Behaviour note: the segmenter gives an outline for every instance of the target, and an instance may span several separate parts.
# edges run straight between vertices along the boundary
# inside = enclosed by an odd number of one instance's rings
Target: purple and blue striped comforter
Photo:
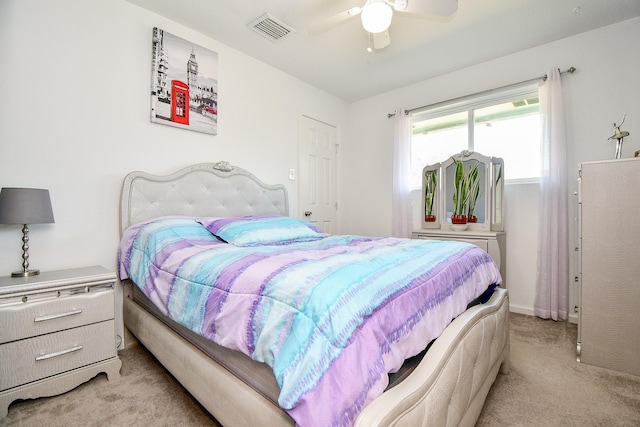
[[[278,402],[300,426],[350,426],[363,407],[382,393],[388,384],[388,373],[397,371],[405,359],[418,353],[444,330],[446,326],[491,285],[501,283],[499,270],[488,255],[476,246],[465,243],[340,235],[322,235],[313,240],[291,241],[240,247],[222,241],[208,230],[199,218],[165,218],[130,227],[123,235],[119,255],[120,278],[132,280],[167,316],[220,345],[240,351],[272,367],[281,391]]]

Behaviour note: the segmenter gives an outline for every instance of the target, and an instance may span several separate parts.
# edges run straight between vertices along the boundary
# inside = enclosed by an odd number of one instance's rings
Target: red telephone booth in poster
[[[189,85],[177,80],[171,80],[171,121],[182,124],[189,125]]]

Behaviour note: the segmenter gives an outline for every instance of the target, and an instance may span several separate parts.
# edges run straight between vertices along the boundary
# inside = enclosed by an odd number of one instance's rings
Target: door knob
[[[312,215],[312,212],[310,211],[305,211],[304,214],[305,217],[308,217]]]

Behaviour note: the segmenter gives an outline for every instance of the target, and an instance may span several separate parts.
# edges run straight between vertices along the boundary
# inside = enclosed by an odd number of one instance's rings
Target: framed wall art
[[[173,35],[159,28],[153,28],[152,55],[151,114],[151,122],[217,135],[218,107],[218,54],[210,50]]]

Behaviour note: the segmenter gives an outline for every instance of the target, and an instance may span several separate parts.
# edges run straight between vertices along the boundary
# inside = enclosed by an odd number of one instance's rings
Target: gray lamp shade
[[[21,188],[2,188],[0,191],[0,224],[31,224],[54,223],[54,219],[49,191],[45,189]]]

